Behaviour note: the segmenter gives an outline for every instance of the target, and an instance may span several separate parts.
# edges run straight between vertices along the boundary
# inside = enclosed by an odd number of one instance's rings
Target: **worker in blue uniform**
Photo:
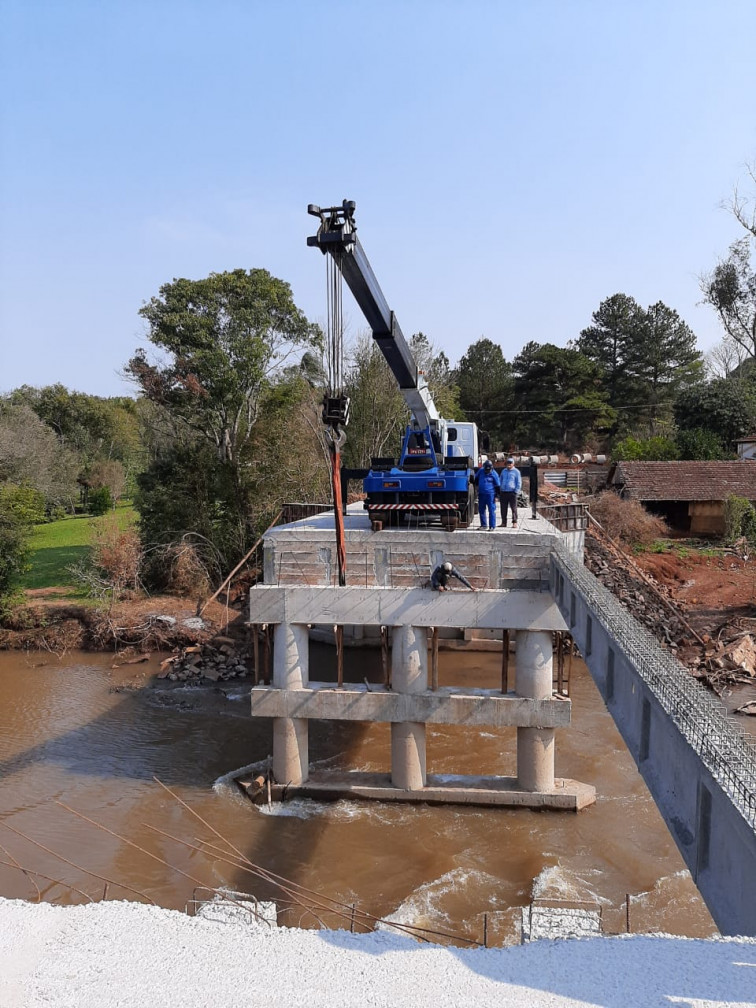
[[[500,486],[499,477],[490,460],[486,459],[483,465],[475,472],[474,480],[478,490],[478,503],[480,518],[480,528],[493,530],[496,525],[496,499]]]
[[[521,489],[522,483],[520,471],[514,465],[514,459],[510,456],[506,461],[506,466],[500,476],[500,491],[502,526],[506,528],[509,509],[511,510],[513,528],[517,528],[517,496]]]

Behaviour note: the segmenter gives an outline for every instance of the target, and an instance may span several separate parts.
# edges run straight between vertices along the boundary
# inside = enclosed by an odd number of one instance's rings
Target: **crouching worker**
[[[462,574],[449,562],[444,562],[436,567],[431,576],[431,586],[432,590],[445,591],[451,590],[448,583],[451,578],[455,578],[461,582],[472,591],[476,590]]]

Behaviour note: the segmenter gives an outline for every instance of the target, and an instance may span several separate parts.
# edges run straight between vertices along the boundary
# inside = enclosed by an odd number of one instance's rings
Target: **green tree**
[[[629,436],[618,442],[612,451],[612,458],[616,461],[673,461],[679,458],[678,448],[674,441],[667,437],[657,435],[646,438],[640,439]]]
[[[567,451],[582,447],[586,439],[597,431],[604,432],[615,422],[616,412],[609,404],[601,382],[601,368],[578,350],[530,342],[513,361],[515,377],[515,397],[519,411],[516,431],[519,443],[532,447],[557,448]]]
[[[634,299],[622,293],[618,293],[604,300],[593,314],[593,324],[582,331],[574,347],[598,365],[601,369],[603,382],[611,403],[632,402],[633,382],[627,372],[631,349],[643,324],[644,316],[642,308]]]
[[[409,417],[408,410],[402,398],[395,379],[378,346],[369,334],[364,333],[357,340],[352,350],[346,372],[345,391],[351,402],[351,418],[347,430],[347,439],[344,449],[344,457],[348,465],[354,467],[368,467],[371,458],[397,454],[401,438]]]
[[[41,494],[49,508],[60,507],[72,509],[77,493],[76,477],[79,467],[78,458],[62,444],[52,429],[41,420],[30,406],[6,400],[0,403],[0,481],[33,488]]]
[[[681,388],[703,379],[703,358],[696,348],[695,335],[677,313],[662,302],[657,302],[646,310],[636,338],[629,350],[627,360],[627,373],[634,380],[641,400],[646,405],[646,423],[649,435],[654,436],[660,421],[671,419],[673,404]]]
[[[452,419],[460,415],[461,405],[459,399],[459,391],[448,357],[443,351],[439,351],[425,334],[418,332],[410,338],[409,345],[419,371],[425,378],[439,413],[442,417]]]
[[[505,359],[500,346],[484,338],[472,344],[460,360],[455,376],[459,392],[459,403],[467,418],[489,433],[494,444],[504,447],[509,445],[514,435],[514,383],[512,367]]]
[[[154,297],[139,310],[148,323],[151,342],[169,359],[164,363],[149,363],[144,349],[138,350],[126,368],[146,397],[166,408],[174,419],[185,424],[213,446],[219,460],[237,470],[241,449],[249,438],[258,415],[262,395],[273,374],[289,360],[297,348],[318,345],[321,333],[295,305],[289,285],[263,269],[241,270],[213,274],[202,280],[177,279],[160,287],[159,297]]]
[[[728,455],[732,453],[736,439],[747,433],[751,433],[756,425],[756,390],[751,382],[718,378],[680,390],[674,405],[674,418],[680,432],[702,429],[711,432],[725,449]]]
[[[679,454],[679,458],[683,460],[720,460],[732,457],[733,453],[726,451],[719,439],[713,431],[701,428],[678,431],[675,439]]]

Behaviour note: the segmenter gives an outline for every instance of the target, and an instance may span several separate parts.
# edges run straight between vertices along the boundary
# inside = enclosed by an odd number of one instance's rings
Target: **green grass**
[[[84,597],[83,590],[72,586],[74,580],[66,567],[86,561],[89,556],[95,530],[106,518],[86,516],[69,517],[35,527],[31,543],[30,568],[21,579],[20,585],[21,589],[68,588],[55,595],[66,598]],[[136,521],[137,515],[132,505],[126,502],[118,505],[115,512],[119,528],[125,529]]]

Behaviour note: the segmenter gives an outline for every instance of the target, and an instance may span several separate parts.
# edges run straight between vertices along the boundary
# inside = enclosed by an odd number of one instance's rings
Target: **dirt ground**
[[[745,560],[731,553],[722,553],[697,544],[697,548],[680,543],[676,552],[654,553],[642,553],[633,557],[640,568],[669,590],[673,601],[679,604],[688,621],[699,634],[710,633],[728,619],[756,617],[756,556]]]
[[[170,596],[153,596],[118,602],[110,611],[61,600],[54,590],[28,591],[25,601],[0,625],[0,649],[41,649],[59,652],[74,649],[138,653],[156,650],[169,650],[209,639],[220,633],[243,641],[246,632],[242,598],[209,602],[198,617],[198,600]]]

